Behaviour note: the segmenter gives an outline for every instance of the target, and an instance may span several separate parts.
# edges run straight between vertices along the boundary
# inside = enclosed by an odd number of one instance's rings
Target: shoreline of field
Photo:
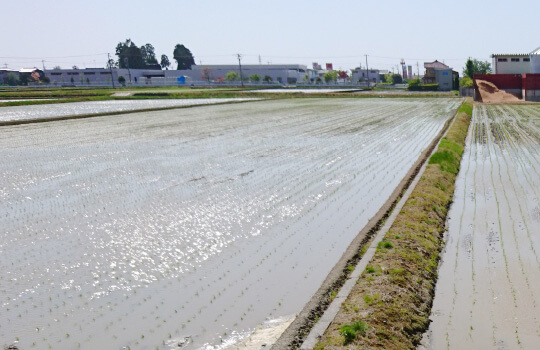
[[[422,153],[395,189],[392,194],[380,209],[371,219],[350,244],[338,262],[332,269],[317,291],[273,346],[276,349],[292,349],[300,347],[312,328],[328,307],[339,290],[343,285],[351,273],[350,265],[355,266],[362,257],[370,242],[377,232],[387,219],[422,167],[452,124],[458,113],[457,110],[445,123],[443,127],[426,149]]]

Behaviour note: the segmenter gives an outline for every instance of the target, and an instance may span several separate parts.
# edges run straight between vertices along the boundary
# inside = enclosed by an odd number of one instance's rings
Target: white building
[[[540,73],[540,47],[530,53],[512,54],[492,54],[492,65],[494,74],[517,74]]]
[[[227,73],[235,72],[240,76],[240,69],[238,65],[194,65],[191,70],[165,70],[112,68],[114,69],[98,68],[74,69],[55,69],[43,71],[53,85],[86,86],[98,85],[103,86],[118,86],[118,78],[123,77],[128,85],[180,85],[196,83],[212,83],[224,81]],[[308,73],[307,66],[294,64],[292,65],[242,65],[242,75],[245,81],[249,79],[249,75],[259,75],[262,82],[266,76],[274,83],[287,84],[295,84],[303,81],[304,77]]]
[[[380,77],[381,71],[377,69],[371,69],[368,71],[367,69],[355,68],[352,72],[352,82],[355,83],[361,82],[365,82],[368,80],[372,83],[379,83],[381,82]]]

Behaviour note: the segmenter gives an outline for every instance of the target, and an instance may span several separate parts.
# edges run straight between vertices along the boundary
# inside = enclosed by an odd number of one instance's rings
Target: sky
[[[236,54],[242,54],[242,64],[274,64],[287,63],[311,66],[312,62],[333,63],[334,69],[346,70],[361,66],[365,68],[366,56],[370,68],[396,70],[402,58],[417,71],[417,62],[422,72],[423,62],[438,60],[444,62],[461,73],[468,57],[491,61],[491,53],[527,53],[540,46],[540,28],[538,24],[540,0],[524,0],[519,2],[519,10],[514,1],[461,1],[397,1],[391,0],[367,1],[337,0],[333,1],[307,0],[229,0],[225,1],[193,0],[163,0],[154,2],[135,0],[0,0],[2,16],[0,35],[0,67],[15,69],[26,67],[69,68],[76,64],[79,68],[104,67],[109,52],[114,59],[115,46],[129,37],[138,47],[150,42],[155,48],[157,58],[166,53],[172,63],[172,53],[175,45],[179,43],[190,49],[197,64],[238,64]]]

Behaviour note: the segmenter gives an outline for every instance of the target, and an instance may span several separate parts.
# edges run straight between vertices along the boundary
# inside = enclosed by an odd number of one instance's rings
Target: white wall
[[[529,56],[498,56],[493,58],[493,68],[494,74],[523,74],[530,73],[531,66],[530,62],[524,62],[523,59],[525,58],[529,58]],[[519,59],[519,62],[512,62],[512,58]],[[506,59],[506,62],[502,62],[500,61]]]
[[[540,55],[538,54],[534,54],[536,55],[531,55],[530,73],[540,74]]]

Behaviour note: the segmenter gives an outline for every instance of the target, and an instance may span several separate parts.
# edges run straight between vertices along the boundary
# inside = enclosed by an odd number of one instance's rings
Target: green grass
[[[364,335],[367,329],[367,325],[363,322],[354,322],[354,323],[347,325],[343,325],[341,328],[340,333],[344,338],[344,345],[346,345],[350,343],[356,339],[359,333],[360,334]]]

